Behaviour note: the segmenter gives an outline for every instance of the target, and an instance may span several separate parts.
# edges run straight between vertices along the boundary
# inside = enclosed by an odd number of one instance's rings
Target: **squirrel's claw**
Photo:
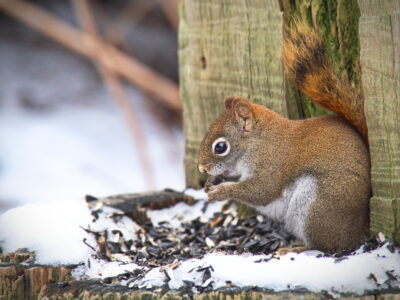
[[[236,183],[232,182],[223,182],[218,185],[214,185],[210,186],[207,190],[208,196],[208,201],[211,202],[221,201],[228,200],[231,198],[230,194],[230,190],[229,186]]]
[[[222,176],[220,175],[216,176],[210,176],[208,177],[204,187],[205,188],[205,192],[208,193],[213,185],[214,186],[215,186],[223,182],[224,180]]]

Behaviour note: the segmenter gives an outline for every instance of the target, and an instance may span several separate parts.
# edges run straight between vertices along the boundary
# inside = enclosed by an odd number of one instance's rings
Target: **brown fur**
[[[329,252],[355,248],[364,240],[368,233],[369,217],[369,201],[371,190],[369,153],[366,145],[357,131],[340,117],[332,116],[295,121],[289,120],[273,112],[267,108],[237,97],[232,97],[225,100],[226,110],[213,124],[201,144],[199,158],[199,169],[212,175],[207,182],[209,201],[233,199],[252,205],[264,206],[269,204],[280,197],[284,189],[304,175],[309,175],[316,179],[317,184],[316,197],[309,208],[304,225],[306,236],[305,242],[308,247]],[[310,33],[299,27],[299,33],[291,32],[292,42],[285,41],[284,62],[287,76],[302,90],[308,93],[314,101],[326,103],[332,101],[327,107],[334,107],[337,113],[342,114],[340,110],[344,107],[347,113],[357,111],[353,108],[348,109],[347,104],[354,95],[346,85],[339,81],[328,68],[323,49],[314,31]],[[231,150],[227,156],[218,156],[212,152],[212,142],[223,136],[230,144]],[[227,181],[214,186],[215,176],[223,176]],[[237,183],[228,180],[236,176],[241,178]]]

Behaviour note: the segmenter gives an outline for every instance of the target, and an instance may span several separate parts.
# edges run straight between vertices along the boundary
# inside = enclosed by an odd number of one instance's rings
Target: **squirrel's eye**
[[[224,138],[223,137],[216,139],[213,143],[212,147],[213,153],[214,153],[219,156],[224,156],[228,154],[230,150],[230,145],[228,141]]]

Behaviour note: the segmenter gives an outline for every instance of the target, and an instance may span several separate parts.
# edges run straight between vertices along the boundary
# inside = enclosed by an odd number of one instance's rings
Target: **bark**
[[[0,299],[16,299],[20,300],[25,299],[52,300],[128,300],[151,300],[162,299],[166,300],[179,299],[188,299],[188,295],[181,291],[162,291],[158,289],[152,291],[138,290],[133,290],[125,286],[105,284],[97,280],[86,280],[82,281],[65,281],[46,284],[41,287],[39,292],[34,292],[28,288],[25,294],[0,294]],[[193,295],[191,298],[195,300],[240,300],[257,299],[259,300],[268,299],[272,300],[285,299],[289,300],[294,299],[320,299],[329,298],[328,294],[324,293],[315,293],[304,291],[281,292],[277,293],[265,291],[257,291],[253,290],[237,291],[217,291],[206,293]],[[360,296],[348,296],[342,299],[374,300],[399,299],[400,294],[396,294],[396,290],[391,292],[372,295]]]
[[[0,299],[8,299],[23,300],[38,299],[39,294],[44,286],[53,283],[72,280],[70,273],[72,266],[40,266],[36,265],[10,264],[0,263]]]
[[[142,193],[128,194],[123,194],[101,198],[96,198],[92,196],[86,196],[86,200],[87,200],[90,208],[100,204],[109,206],[123,211],[128,216],[133,219],[136,223],[141,224],[149,220],[146,213],[147,209],[151,209],[156,210],[171,207],[180,202],[184,202],[190,205],[194,204],[195,200],[193,197],[184,194],[184,193],[171,190],[166,190],[160,191]]]
[[[181,291],[170,291],[163,293],[158,290],[152,291],[134,291],[126,287],[118,286],[113,286],[102,284],[97,281],[83,281],[79,282],[74,282],[63,287],[54,284],[44,288],[39,298],[42,300],[56,300],[60,299],[67,300],[77,299],[82,300],[142,300],[149,300],[162,299],[169,300],[190,298],[186,293],[186,297]],[[308,300],[321,299],[327,296],[323,293],[314,293],[301,291],[295,292],[281,292],[279,293],[247,290],[248,291],[227,291],[229,292],[218,291],[194,295],[191,298],[195,300],[242,300],[255,299],[259,300],[268,299],[272,300],[285,299],[289,300],[296,299],[303,299]],[[397,294],[381,294],[379,295],[373,295],[354,297],[349,296],[345,299],[373,300],[378,299],[382,300],[389,299],[396,299]]]

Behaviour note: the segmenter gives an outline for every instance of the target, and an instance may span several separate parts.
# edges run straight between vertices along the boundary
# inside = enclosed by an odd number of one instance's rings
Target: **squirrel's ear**
[[[232,110],[233,115],[238,122],[240,126],[241,133],[244,134],[252,131],[254,118],[253,113],[250,102],[245,99],[237,97],[228,97],[225,101],[225,106],[227,110]]]
[[[227,97],[225,100],[225,106],[226,110],[230,110],[232,108],[234,100],[235,101],[240,99],[238,97],[230,96],[232,97]]]

